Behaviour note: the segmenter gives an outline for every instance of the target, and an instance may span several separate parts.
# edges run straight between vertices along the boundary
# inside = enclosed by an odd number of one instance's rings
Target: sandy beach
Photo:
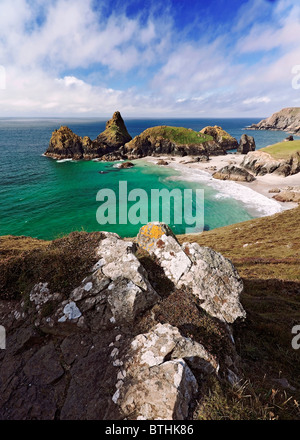
[[[168,156],[164,155],[157,157],[153,157],[149,156],[142,159],[155,164],[160,160],[164,160],[168,162],[167,166],[173,168],[181,173],[186,174],[189,170],[193,170],[193,180],[196,181],[195,175],[194,171],[203,171],[207,173],[211,176],[215,172],[226,165],[233,164],[239,166],[242,162],[244,158],[244,155],[238,154],[226,154],[228,155],[215,156],[211,156],[208,162],[195,162],[195,158],[190,156],[181,157],[175,156]],[[300,172],[294,175],[286,177],[274,174],[267,174],[263,176],[257,176],[253,182],[233,182],[237,185],[247,187],[261,195],[266,197],[281,206],[281,210],[291,209],[297,206],[297,203],[287,202],[278,202],[273,199],[274,193],[268,191],[278,188],[282,189],[288,186],[300,186]],[[221,185],[228,181],[224,181],[213,179],[213,180]],[[199,174],[199,181],[202,180]]]

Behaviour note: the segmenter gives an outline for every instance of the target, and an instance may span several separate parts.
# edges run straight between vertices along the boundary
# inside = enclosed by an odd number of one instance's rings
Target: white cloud
[[[212,34],[190,41],[175,26],[169,13],[157,15],[148,13],[147,17],[128,18],[123,10],[116,11],[106,18],[100,10],[94,11],[91,0],[51,0],[47,2],[40,0],[0,0],[0,62],[6,69],[6,90],[0,90],[1,115],[6,116],[33,114],[40,115],[108,115],[117,109],[131,116],[138,115],[196,115],[204,112],[209,115],[223,116],[256,114],[272,112],[299,100],[297,90],[292,88],[292,67],[300,62],[300,6],[296,0],[279,0],[275,5],[263,0],[250,0],[238,10],[231,33],[220,34],[220,25],[215,38]],[[127,90],[119,90],[117,77],[128,86]],[[269,14],[268,22],[260,20],[264,14]],[[142,86],[133,86],[136,78]],[[144,84],[151,71],[152,79]],[[82,70],[86,76],[79,75]]]
[[[251,104],[264,103],[268,103],[272,100],[268,97],[253,97],[251,98],[245,99],[243,102],[243,104],[247,104],[245,105]]]

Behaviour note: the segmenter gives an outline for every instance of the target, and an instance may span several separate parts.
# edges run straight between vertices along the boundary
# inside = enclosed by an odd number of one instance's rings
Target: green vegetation
[[[246,379],[243,389],[221,390],[214,384],[208,384],[210,397],[199,403],[198,414],[199,418],[235,419],[239,418],[300,419],[300,378],[299,373],[300,351],[291,348],[292,326],[300,324],[300,231],[299,227],[300,207],[272,216],[253,220],[213,230],[197,235],[178,236],[180,242],[188,241],[211,247],[231,259],[241,276],[245,287],[241,300],[248,316],[244,323],[234,325],[234,332],[238,353],[241,357],[244,375]],[[297,390],[286,389],[279,385],[276,380],[286,378],[288,383]],[[209,413],[213,406],[214,412]]]
[[[299,152],[300,154],[300,140],[296,140],[294,141],[282,142],[263,148],[259,151],[265,152],[269,154],[276,159],[288,159],[291,155],[296,153]]]
[[[152,127],[144,131],[140,136],[147,137],[145,136],[150,136],[154,138],[159,138],[159,137],[170,140],[178,145],[194,144],[199,145],[197,144],[202,144],[205,142],[213,140],[212,136],[209,136],[202,133],[198,132],[182,127],[160,126]]]

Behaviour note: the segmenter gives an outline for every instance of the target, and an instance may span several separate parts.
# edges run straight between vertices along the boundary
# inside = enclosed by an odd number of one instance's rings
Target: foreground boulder
[[[231,262],[209,248],[202,248],[194,243],[181,246],[168,226],[163,224],[150,224],[141,229],[137,239],[140,248],[135,242],[123,240],[116,234],[105,232],[94,235],[88,246],[83,245],[82,234],[73,234],[67,239],[60,239],[37,255],[35,250],[26,261],[31,264],[41,264],[33,258],[43,259],[41,267],[49,263],[45,251],[51,249],[57,257],[60,249],[60,258],[77,243],[81,243],[82,251],[93,254],[92,263],[80,282],[68,290],[63,277],[58,285],[51,277],[57,279],[56,271],[49,271],[47,280],[38,271],[36,280],[27,293],[17,296],[18,283],[11,288],[15,296],[0,295],[0,320],[7,333],[6,350],[0,350],[0,420],[30,419],[93,420],[151,419],[182,420],[189,418],[195,409],[200,395],[206,392],[205,381],[210,375],[229,386],[242,375],[229,323],[245,315],[238,298],[242,284]],[[26,274],[34,268],[27,266]],[[19,276],[24,280],[24,273]]]
[[[158,324],[148,333],[139,335],[131,341],[131,346],[126,356],[122,372],[113,398],[121,407],[123,412],[126,417],[134,415],[135,419],[150,419],[183,420],[188,417],[191,401],[196,397],[198,390],[197,380],[188,365],[190,361],[193,367],[210,374],[217,373],[218,365],[216,359],[207,352],[204,347],[181,335],[177,328],[169,325]]]
[[[235,165],[231,164],[224,167],[219,170],[213,174],[213,178],[221,180],[228,180],[239,181],[250,182],[254,180],[255,180],[254,176],[251,174],[246,170],[245,169]]]
[[[185,243],[181,246],[172,232],[167,225],[155,222],[142,227],[138,234],[137,241],[139,245],[157,258],[167,277],[179,287],[185,286],[191,289],[192,293],[198,297],[201,301],[201,307],[212,316],[228,323],[232,323],[238,318],[245,318],[245,313],[239,299],[241,293],[243,289],[243,283],[233,265],[230,261],[218,253],[209,248],[201,247],[195,243],[191,244]]]

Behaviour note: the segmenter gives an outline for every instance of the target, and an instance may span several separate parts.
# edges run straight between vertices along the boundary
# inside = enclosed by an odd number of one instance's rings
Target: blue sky
[[[295,74],[300,71],[300,2],[296,0],[155,0],[13,0],[0,0],[0,116],[61,116],[108,117],[117,109],[126,117],[262,117],[287,106],[300,106],[300,89],[295,88]]]

